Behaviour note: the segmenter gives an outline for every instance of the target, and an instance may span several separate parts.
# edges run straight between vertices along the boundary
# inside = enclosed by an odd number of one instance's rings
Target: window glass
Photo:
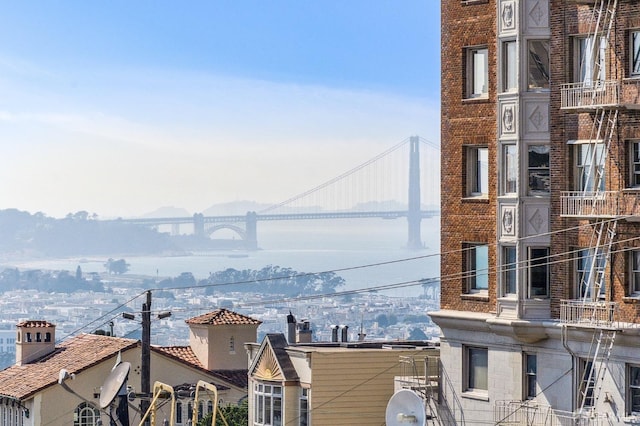
[[[508,194],[516,193],[517,189],[518,164],[517,159],[517,149],[516,145],[503,145],[503,151],[504,167],[502,172],[504,173],[503,193]]]
[[[640,75],[640,30],[634,30],[630,32],[631,40],[631,74],[634,75]]]
[[[576,39],[577,47],[576,69],[577,73],[575,81],[583,83],[584,87],[591,87],[605,81],[606,77],[606,69],[605,65],[607,40],[603,37],[598,37],[591,36],[587,37],[580,37]]]
[[[549,89],[549,40],[532,40],[528,42],[528,49],[529,53],[528,58],[528,86],[528,90],[534,90]]]
[[[630,145],[631,148],[630,157],[631,162],[630,167],[630,171],[631,175],[630,178],[630,182],[632,187],[640,187],[640,141],[633,141]]]
[[[581,375],[580,388],[578,394],[578,402],[580,407],[592,407],[594,403],[595,372],[593,370],[593,362],[582,359],[580,361],[580,369]]]
[[[634,250],[630,252],[631,260],[631,276],[630,295],[640,295],[640,250]]]
[[[254,415],[254,426],[282,426],[282,390],[280,386],[274,385],[256,385],[254,388],[254,404],[255,408]]]
[[[630,366],[628,370],[629,377],[628,380],[628,391],[629,395],[628,400],[628,414],[640,414],[640,367],[636,366]]]
[[[488,246],[480,244],[465,244],[466,269],[465,274],[467,278],[467,287],[469,292],[478,291],[483,291],[488,289]]]
[[[483,97],[488,95],[488,48],[471,48],[466,50],[467,56],[467,65],[468,97],[470,98]]]
[[[308,426],[309,422],[309,418],[308,395],[308,389],[305,388],[301,389],[299,413],[299,426]]]
[[[474,147],[470,147],[467,153],[468,173],[467,171],[468,183],[468,196],[487,196],[489,189],[489,182],[488,163],[489,159],[488,148],[484,147],[478,148]]]
[[[605,169],[604,171],[605,151],[604,144],[600,143],[594,144],[588,143],[575,145],[577,151],[576,156],[576,162],[577,190],[590,192],[593,191],[604,191],[604,185],[605,181],[604,177]]]
[[[514,41],[508,41],[503,44],[503,91],[505,92],[517,90],[517,43]]]
[[[504,294],[516,294],[517,261],[516,256],[516,247],[508,246],[503,248],[503,288]]]
[[[549,162],[549,145],[529,145],[528,150],[528,189],[530,195],[547,195],[550,191]]]
[[[467,354],[468,360],[468,390],[488,390],[488,350],[485,348],[468,348]]]
[[[527,399],[534,399],[537,395],[537,356],[534,354],[525,354],[525,385],[526,395],[525,395]]]
[[[549,271],[548,260],[549,248],[529,248],[529,297],[548,297],[548,289]]]
[[[601,251],[600,250],[596,256],[596,251],[593,249],[580,249],[577,253],[577,276],[578,294],[580,298],[584,297],[588,298],[592,296],[592,290],[596,285],[600,285],[599,294],[603,297],[605,288],[601,283],[597,283],[598,271],[604,268],[605,260]]]

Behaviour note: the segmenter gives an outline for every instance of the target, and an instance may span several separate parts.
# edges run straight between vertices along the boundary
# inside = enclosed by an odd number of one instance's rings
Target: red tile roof
[[[151,349],[183,363],[189,364],[195,368],[207,373],[237,387],[244,389],[248,387],[248,369],[236,370],[207,370],[200,362],[190,346],[169,346],[167,347],[152,347]]]
[[[55,327],[55,325],[47,321],[41,320],[27,320],[17,324],[17,327],[31,328],[38,327]]]
[[[262,322],[256,319],[222,308],[196,317],[194,317],[184,321],[188,324],[219,325],[260,325]]]
[[[111,357],[115,357],[118,352],[127,350],[137,346],[137,340],[89,334],[83,334],[60,344],[53,352],[36,361],[20,366],[14,365],[0,372],[0,394],[14,397],[20,399],[26,399],[43,389],[57,383],[60,370],[64,368],[70,373],[76,374],[84,370],[100,363]]]

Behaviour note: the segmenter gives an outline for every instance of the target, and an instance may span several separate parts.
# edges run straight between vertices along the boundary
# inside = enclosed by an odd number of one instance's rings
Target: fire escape
[[[611,301],[611,293],[607,294],[607,269],[619,219],[626,214],[623,200],[617,191],[605,191],[605,176],[606,162],[616,130],[619,109],[623,106],[623,88],[620,80],[606,80],[607,52],[616,52],[610,46],[611,32],[616,16],[617,0],[595,0],[593,4],[588,35],[581,44],[580,83],[564,84],[562,88],[561,108],[569,112],[588,113],[592,123],[589,140],[580,146],[580,153],[576,152],[577,162],[581,165],[578,180],[579,191],[561,193],[561,215],[589,221],[591,236],[588,248],[579,252],[580,279],[574,300],[561,300],[560,318],[563,325],[562,344],[572,354],[579,380],[573,417],[583,424],[599,424],[602,420],[596,409],[601,395],[602,383],[607,372],[609,360],[617,332],[616,303]],[[579,328],[593,333],[587,356],[580,358],[570,349],[568,327]]]

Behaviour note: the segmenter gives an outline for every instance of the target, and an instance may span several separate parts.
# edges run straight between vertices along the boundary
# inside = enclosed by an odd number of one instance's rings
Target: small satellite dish
[[[123,385],[126,381],[129,373],[131,364],[128,362],[122,362],[116,366],[105,380],[102,386],[99,402],[100,408],[104,409],[111,404],[118,394]]]
[[[426,421],[425,405],[421,397],[413,391],[406,389],[401,389],[395,393],[390,399],[387,405],[385,419],[387,426],[426,426]]]

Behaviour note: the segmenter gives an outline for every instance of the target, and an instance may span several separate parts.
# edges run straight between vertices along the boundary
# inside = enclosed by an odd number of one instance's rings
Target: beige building
[[[16,364],[0,372],[0,423],[4,426],[26,426],[57,425],[92,426],[109,423],[109,416],[99,409],[101,387],[118,359],[131,364],[128,383],[134,393],[141,390],[141,343],[137,340],[89,334],[80,335],[55,345],[55,325],[45,321],[26,321],[17,325],[16,350]],[[174,387],[188,388],[201,380],[213,384],[219,389],[218,402],[225,404],[236,404],[247,396],[247,357],[242,345],[246,342],[255,341],[260,321],[225,309],[217,310],[188,320],[191,338],[189,346],[150,347],[150,373],[151,383],[158,381]],[[178,400],[175,421],[175,425],[186,425],[191,417],[192,400]],[[140,421],[141,414],[130,408],[129,417],[132,425]],[[59,382],[60,372],[64,369],[71,376],[64,381],[64,388]],[[203,412],[211,412],[214,401],[203,404]],[[167,410],[158,416],[171,416]],[[130,404],[138,406],[139,399]]]
[[[394,378],[403,374],[401,358],[423,359],[429,355],[437,357],[439,350],[434,345],[423,342],[353,342],[289,343],[283,334],[268,334],[261,344],[254,343],[246,345],[250,355],[249,380],[249,425],[255,426],[262,425],[384,425],[386,405],[394,393]]]

